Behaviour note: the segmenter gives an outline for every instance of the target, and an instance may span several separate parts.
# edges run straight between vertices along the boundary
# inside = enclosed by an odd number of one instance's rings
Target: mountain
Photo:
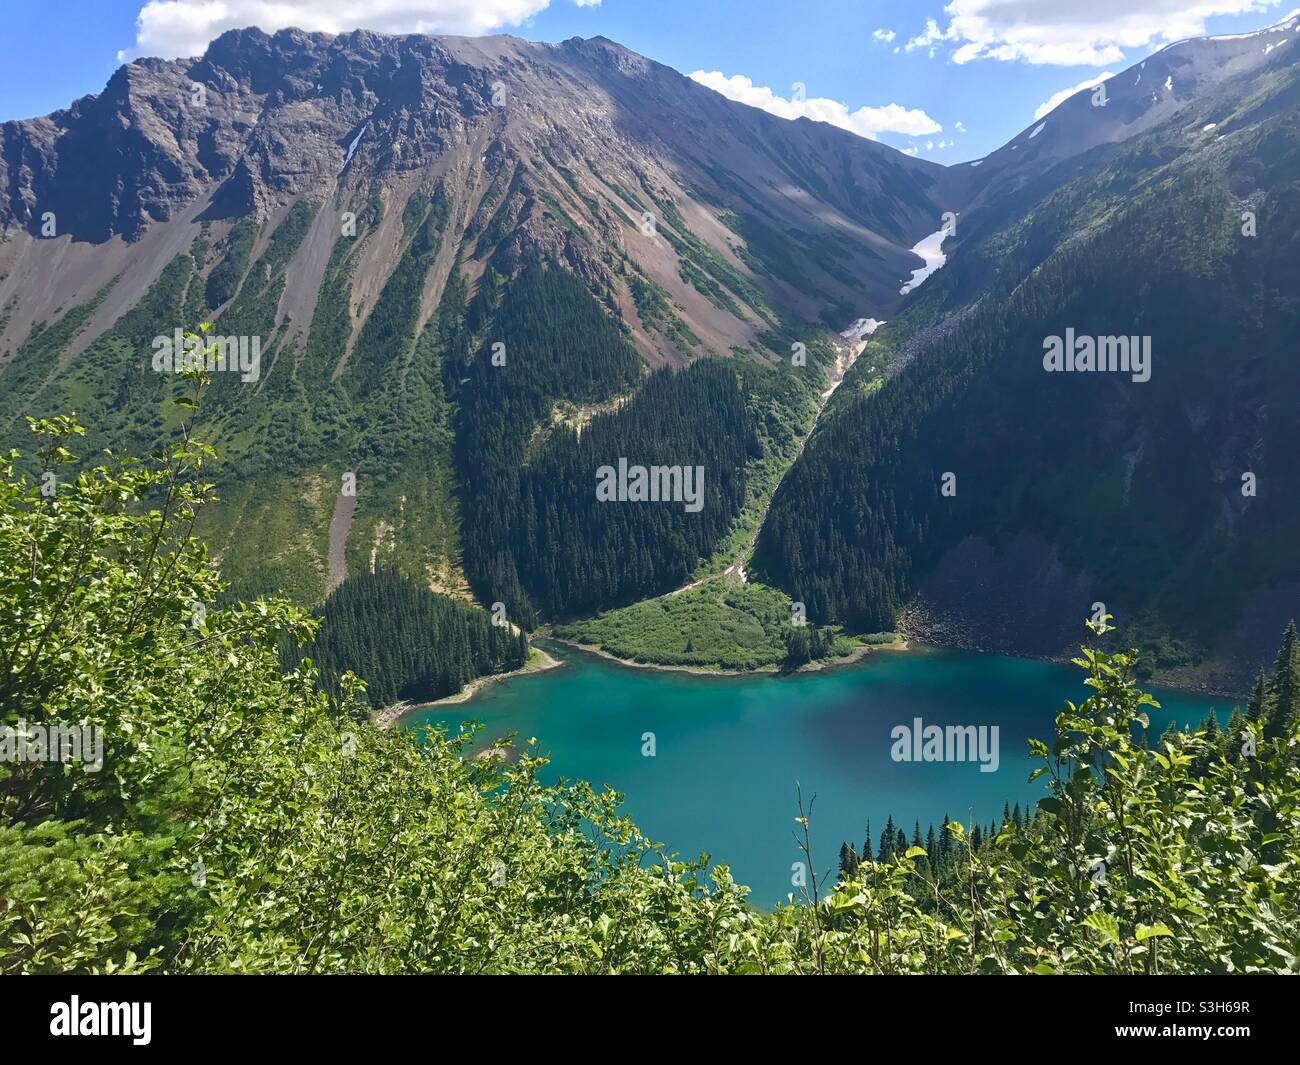
[[[755,553],[755,570],[807,603],[809,616],[870,629],[900,624],[916,636],[991,650],[1062,656],[1077,642],[1078,622],[1101,604],[1164,677],[1236,693],[1247,690],[1269,631],[1300,610],[1300,503],[1294,491],[1294,457],[1300,441],[1300,376],[1292,347],[1298,321],[1300,193],[1300,25],[1294,20],[1252,37],[1178,44],[1109,80],[1111,103],[1098,118],[1084,93],[1044,118],[1039,136],[1015,141],[986,160],[998,181],[974,190],[941,269],[871,341],[773,501]],[[1128,338],[1150,347],[1149,372],[1048,372],[1050,337]],[[1137,134],[1114,143],[1113,106],[1136,105],[1137,77],[1165,71],[1200,94],[1173,104],[1154,99],[1132,122]],[[871,366],[888,365],[884,387],[857,380]]]
[[[897,281],[918,265],[909,250],[951,199],[946,170],[820,123],[783,121],[726,99],[671,70],[601,38],[546,45],[510,38],[395,37],[361,31],[337,37],[288,30],[271,37],[253,29],[226,33],[198,60],[141,60],[119,68],[103,93],[45,118],[3,124],[0,224],[5,227],[7,272],[41,273],[42,284],[4,290],[22,298],[1,343],[19,344],[33,321],[125,268],[133,283],[92,322],[83,344],[153,279],[186,238],[175,228],[247,218],[274,223],[298,200],[337,203],[380,189],[386,202],[402,202],[416,186],[441,179],[465,226],[481,208],[502,218],[494,247],[474,247],[507,267],[536,254],[563,256],[574,271],[593,282],[610,283],[607,247],[622,249],[681,306],[681,319],[716,353],[753,342],[764,317],[752,299],[841,326],[862,310],[889,312],[897,302]],[[309,319],[331,243],[315,230],[292,267],[296,278],[282,314]],[[646,359],[680,363],[689,353],[627,314]],[[368,289],[383,284],[399,209],[365,263]],[[648,210],[670,237],[642,249],[635,236]],[[64,238],[46,246],[18,239],[19,230],[39,239],[44,214],[51,211]],[[676,264],[683,256],[703,262],[697,285],[684,280]],[[724,295],[711,270],[744,290]],[[436,304],[438,285],[429,286],[421,318]]]
[[[118,69],[103,93],[43,119],[5,123],[0,134],[0,367],[0,434],[19,441],[22,416],[76,408],[99,445],[138,451],[156,446],[176,424],[164,411],[177,382],[151,370],[154,340],[211,318],[219,335],[258,339],[262,362],[251,382],[216,374],[202,416],[223,457],[215,471],[223,502],[205,530],[239,593],[278,590],[313,604],[351,572],[390,561],[445,591],[506,603],[521,615],[591,608],[669,587],[709,553],[755,492],[735,466],[758,468],[805,430],[834,359],[832,328],[893,313],[901,280],[922,263],[910,250],[957,197],[946,170],[821,123],[788,122],[731,101],[603,38],[542,45],[515,39],[248,31],[227,32],[198,60],[140,60]],[[617,576],[622,548],[612,541],[584,549],[581,571],[558,576],[552,559],[516,559],[551,517],[558,537],[589,504],[591,471],[567,488],[567,511],[557,514],[547,486],[519,482],[539,452],[576,476],[577,432],[595,418],[616,462],[628,446],[694,446],[724,462],[722,499],[698,521],[647,514],[632,523],[634,580]],[[640,394],[646,369],[702,363],[715,354],[736,366],[727,394],[706,371]],[[704,379],[721,408],[706,410],[687,390]],[[648,428],[664,416],[681,430],[655,442]],[[807,369],[790,367],[794,343],[808,350]],[[517,505],[534,490],[537,515]]]
[[[1115,145],[1149,131],[1233,78],[1253,78],[1269,67],[1286,63],[1290,45],[1300,27],[1299,13],[1272,27],[1243,35],[1187,39],[1164,47],[1141,62],[1104,82],[1104,93],[1095,88],[1077,92],[986,157],[955,167],[969,179],[967,204],[970,208],[992,197],[1012,195],[1063,162],[1102,146]]]

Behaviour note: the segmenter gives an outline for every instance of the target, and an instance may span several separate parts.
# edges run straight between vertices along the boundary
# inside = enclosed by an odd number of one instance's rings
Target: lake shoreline
[[[850,654],[832,659],[815,660],[791,671],[774,665],[745,670],[730,670],[718,667],[664,664],[632,661],[598,647],[550,636],[543,637],[547,641],[630,668],[694,674],[699,676],[744,678],[759,675],[792,676],[859,664],[878,651],[910,652],[917,653],[926,650],[954,651],[1070,666],[1077,653],[1070,655],[1049,656],[1020,653],[1014,654],[958,644],[944,644],[918,640],[900,631],[900,640],[891,644],[863,644]],[[1144,689],[1155,687],[1185,695],[1228,700],[1243,704],[1249,695],[1232,693],[1210,684],[1183,683],[1157,675],[1137,683]]]
[[[921,638],[914,632],[909,632],[905,619],[900,624],[898,632],[906,640],[919,646],[931,647],[937,649],[1034,661],[1069,666],[1080,653],[1080,648],[1068,653],[1049,655],[985,648],[977,640],[963,639],[939,641]],[[1249,692],[1234,692],[1214,683],[1189,679],[1195,674],[1195,669],[1185,669],[1169,675],[1157,673],[1136,683],[1144,690],[1154,687],[1187,695],[1226,700],[1244,707],[1249,698]]]
[[[846,656],[812,661],[790,671],[773,664],[744,670],[731,670],[716,666],[680,665],[633,661],[596,646],[583,644],[551,635],[542,635],[537,638],[572,651],[602,659],[615,665],[635,669],[709,677],[742,679],[766,675],[772,677],[806,675],[858,665],[877,652],[919,653],[928,650],[954,651],[1070,666],[1072,656],[1010,655],[977,647],[919,641],[900,631],[900,640],[889,644],[862,644]],[[460,692],[429,702],[402,702],[383,709],[374,718],[381,731],[391,729],[411,713],[468,702],[493,684],[521,676],[548,671],[563,666],[565,662],[550,655],[535,642],[531,647],[540,656],[537,661],[517,670],[476,678],[464,686]],[[1244,702],[1245,697],[1228,693],[1208,685],[1180,685],[1156,676],[1139,684],[1145,688],[1158,687],[1184,695]]]
[[[376,715],[375,724],[382,731],[386,731],[399,724],[403,718],[412,713],[436,707],[464,703],[486,688],[498,682],[521,676],[543,672],[563,666],[563,661],[553,657],[540,647],[534,644],[529,649],[536,652],[539,657],[536,661],[528,662],[519,669],[476,678],[465,685],[459,692],[431,701],[418,703],[406,701],[384,708]]]
[[[905,638],[888,644],[862,644],[847,655],[811,661],[793,670],[784,669],[777,665],[760,666],[752,669],[736,670],[713,666],[680,665],[636,661],[619,656],[598,646],[584,644],[547,635],[546,640],[572,650],[602,658],[615,664],[631,668],[693,674],[701,676],[746,678],[758,675],[787,676],[820,672],[827,669],[858,664],[874,652],[881,651],[905,652],[916,649]]]

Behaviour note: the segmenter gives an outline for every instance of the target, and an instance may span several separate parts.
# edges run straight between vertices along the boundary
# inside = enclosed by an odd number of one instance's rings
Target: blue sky
[[[87,93],[99,92],[124,54],[193,54],[226,25],[213,22],[213,6],[226,8],[235,24],[267,24],[267,10],[287,10],[296,23],[314,29],[370,28],[438,32],[508,32],[539,41],[601,34],[748,102],[761,102],[779,114],[825,117],[899,148],[945,164],[980,157],[1034,121],[1035,110],[1058,92],[1129,65],[1172,40],[1191,35],[1244,33],[1275,23],[1291,10],[1279,0],[956,0],[908,0],[907,4],[847,0],[363,0],[225,0],[222,6],[195,0],[9,0],[0,39],[0,120],[46,114]]]

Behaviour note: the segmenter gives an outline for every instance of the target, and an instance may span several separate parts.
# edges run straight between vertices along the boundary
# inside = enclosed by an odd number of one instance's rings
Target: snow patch
[[[926,237],[911,249],[913,253],[924,260],[924,267],[913,271],[911,280],[900,289],[900,295],[906,295],[914,290],[933,273],[945,264],[947,256],[941,250],[944,240],[948,234],[948,229],[944,228]]]
[[[860,341],[873,334],[885,321],[871,318],[859,318],[850,327],[839,334],[843,339],[854,341]]]
[[[1029,135],[1029,139],[1032,139],[1042,132],[1047,122],[1042,122],[1034,128]]]
[[[1202,132],[1207,132],[1212,130],[1217,127],[1217,123],[1211,122],[1202,127]]]
[[[344,169],[348,165],[365,133],[365,128],[364,126],[352,141],[348,148],[346,157],[344,163]]]
[[[968,164],[973,167],[977,167],[977,166],[981,165],[984,160],[980,158],[980,160],[973,161]]]

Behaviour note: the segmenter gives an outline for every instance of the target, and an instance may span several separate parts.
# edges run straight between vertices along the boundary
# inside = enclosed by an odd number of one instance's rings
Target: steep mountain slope
[[[1300,440],[1300,373],[1292,347],[1300,315],[1295,293],[1300,274],[1300,38],[1288,30],[1263,61],[1218,83],[1144,134],[1064,160],[991,195],[963,216],[946,265],[872,340],[858,367],[887,362],[893,377],[878,391],[851,376],[774,499],[757,548],[756,569],[808,604],[810,615],[875,630],[899,620],[915,634],[990,649],[1061,655],[1076,641],[1078,619],[1102,602],[1165,675],[1241,692],[1266,640],[1261,635],[1300,610],[1300,579],[1293,546],[1300,537],[1300,503],[1294,491],[1294,459]],[[1048,345],[1074,336],[1148,338],[1151,372],[1047,372]],[[1076,110],[1071,100],[1046,120],[1065,128]]]
[[[1014,195],[1061,163],[1103,145],[1114,145],[1149,131],[1231,79],[1254,74],[1288,60],[1276,50],[1289,46],[1300,29],[1300,14],[1267,29],[1244,35],[1188,39],[1165,47],[1129,69],[1104,81],[1104,87],[1077,92],[990,155],[955,168],[970,180],[968,206],[973,208],[991,198]]]
[[[381,183],[394,200],[410,194],[405,184],[444,179],[468,220],[482,208],[499,218],[492,251],[504,266],[540,252],[563,255],[581,275],[609,285],[608,247],[621,248],[680,305],[685,324],[717,353],[752,341],[763,320],[762,300],[835,325],[861,309],[888,312],[897,301],[895,281],[917,265],[907,248],[933,226],[949,194],[944,170],[823,124],[785,122],[727,100],[670,70],[601,39],[545,46],[502,36],[482,39],[395,37],[359,32],[338,37],[250,30],[225,34],[197,61],[139,61],[120,68],[103,93],[47,118],[4,124],[0,158],[0,224],[40,236],[47,211],[66,240],[32,246],[9,235],[6,259],[27,272],[58,256],[58,268],[44,273],[46,292],[9,284],[4,297],[19,295],[23,310],[8,322],[0,347],[22,342],[32,321],[79,292],[66,260],[104,259],[94,279],[113,277],[99,246],[117,236],[133,242],[165,221],[272,217],[295,199],[333,200]],[[322,238],[301,255],[300,305],[318,285],[329,245]],[[677,361],[690,354],[647,327],[636,340],[648,358]],[[382,285],[391,239],[365,263],[369,289]],[[647,211],[665,239],[636,239]],[[125,265],[137,273],[141,258],[127,256]]]
[[[388,561],[443,590],[505,604],[521,620],[666,590],[711,552],[752,498],[743,470],[790,449],[831,362],[827,328],[893,312],[900,282],[920,261],[908,250],[956,200],[958,183],[945,170],[822,124],[785,122],[741,105],[603,39],[544,46],[507,37],[472,39],[245,31],[226,33],[199,60],[142,60],[119,69],[104,92],[45,119],[6,123],[0,131],[0,435],[18,440],[24,417],[77,409],[97,445],[138,452],[156,446],[176,424],[177,379],[154,366],[158,340],[206,319],[261,353],[253,372],[214,374],[202,417],[223,458],[215,472],[223,500],[207,529],[237,595],[274,590],[314,603],[348,574]],[[614,577],[625,542],[535,544],[538,522],[557,537],[578,526],[592,483],[573,456],[598,438],[611,457],[677,465],[716,461],[702,516],[627,511],[635,580]],[[729,384],[705,373],[642,393],[645,367],[682,367],[712,355],[730,359]],[[524,467],[550,466],[571,480],[529,490]],[[646,420],[654,411],[667,428],[657,441]],[[690,391],[707,377],[712,408]],[[797,342],[809,352],[797,365],[788,357]],[[520,497],[535,499],[535,517],[517,507]]]

